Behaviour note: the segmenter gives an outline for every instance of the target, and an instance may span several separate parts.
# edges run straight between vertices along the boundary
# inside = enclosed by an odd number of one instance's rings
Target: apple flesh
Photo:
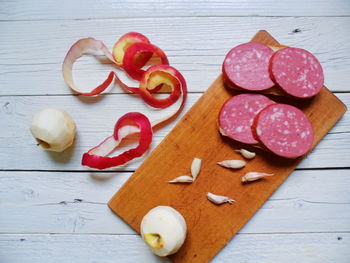
[[[65,111],[57,109],[52,108],[48,108],[42,110],[35,114],[30,127],[30,130],[33,136],[37,141],[40,147],[44,149],[49,151],[62,152],[73,144],[74,139],[76,131],[76,126],[74,121]]]
[[[187,229],[186,223],[184,218],[178,211],[173,208],[169,206],[157,206],[149,211],[143,218],[141,224],[141,234],[143,239],[150,248],[153,253],[157,255],[162,257],[170,255],[176,253],[180,248],[184,242],[186,237]]]

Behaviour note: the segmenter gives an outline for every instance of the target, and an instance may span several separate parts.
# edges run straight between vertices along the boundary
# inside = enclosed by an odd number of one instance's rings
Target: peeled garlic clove
[[[165,256],[173,254],[177,252],[184,242],[187,232],[187,228],[185,220],[181,214],[176,210],[169,206],[157,206],[149,211],[143,218],[141,224],[140,231],[143,239],[146,243],[151,249],[153,253],[159,256]]]
[[[76,129],[75,122],[65,111],[57,109],[51,108],[47,108],[35,114],[30,127],[30,131],[39,144],[39,146],[46,150],[58,152],[61,152],[70,146],[71,146],[74,140]]]
[[[273,174],[264,173],[260,172],[249,172],[245,174],[241,179],[243,183],[259,180],[260,179],[267,176],[273,176]]]
[[[223,167],[228,168],[238,169],[243,168],[246,164],[246,162],[242,160],[223,160],[225,161],[221,161],[217,163],[219,165]]]
[[[199,173],[201,168],[201,164],[202,160],[198,158],[194,158],[192,162],[191,169],[191,174],[193,178],[193,181],[195,181]]]
[[[189,176],[183,175],[185,176],[180,176],[175,178],[172,180],[168,181],[168,183],[191,183],[193,182],[193,178]]]
[[[256,155],[256,153],[255,152],[251,152],[245,149],[241,149],[239,150],[235,150],[235,151],[240,153],[244,158],[249,159],[253,159]]]
[[[208,192],[207,195],[208,200],[209,200],[215,204],[219,205],[225,203],[229,203],[231,204],[236,201],[234,200],[233,200],[228,197],[224,196],[216,195],[212,193]]]

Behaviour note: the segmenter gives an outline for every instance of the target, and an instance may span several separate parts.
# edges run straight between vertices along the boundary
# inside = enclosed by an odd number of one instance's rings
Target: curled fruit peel
[[[132,112],[126,114],[119,119],[115,125],[113,137],[109,137],[99,145],[95,147],[83,155],[82,161],[82,165],[88,166],[92,168],[100,169],[104,169],[124,164],[137,157],[141,156],[146,152],[150,145],[152,141],[152,128],[151,124],[146,116],[140,113],[136,112]],[[110,152],[110,143],[114,138],[115,142],[114,146],[118,146],[121,141],[126,137],[131,134],[137,132],[137,129],[130,128],[130,121],[134,122],[139,128],[140,137],[138,146],[132,149],[126,151],[119,155],[114,157],[102,156],[94,154],[98,151],[103,151]]]
[[[133,93],[140,95],[144,102],[149,105],[155,108],[161,109],[166,108],[173,105],[177,103],[175,112],[169,116],[154,122],[152,122],[152,126],[156,126],[156,125],[169,119],[181,111],[184,106],[185,101],[187,97],[187,87],[186,82],[184,78],[180,72],[174,68],[168,65],[154,65],[147,69],[143,76],[141,81],[139,87],[130,87],[125,84],[117,77],[116,80],[123,88]],[[167,85],[172,90],[169,96],[165,98],[157,98],[151,95],[158,91],[163,85]]]
[[[149,43],[135,43],[130,46],[125,52],[123,60],[123,69],[127,72],[129,76],[136,80],[141,80],[143,75],[146,71],[140,68],[140,67],[144,66],[139,61],[140,59],[144,61],[143,56],[140,56],[140,54],[154,54],[160,58],[161,62],[161,64],[165,65],[169,64],[168,61],[167,57],[163,51],[161,49],[156,46]]]
[[[123,88],[131,92],[139,95],[145,103],[155,108],[162,109],[170,106],[174,107],[174,111],[169,115],[160,119],[150,122],[146,116],[137,112],[128,113],[121,117],[116,123],[113,135],[108,137],[98,145],[87,152],[83,154],[82,164],[89,167],[99,169],[104,169],[124,164],[133,159],[141,156],[146,152],[150,145],[152,140],[152,127],[164,122],[175,116],[183,109],[187,94],[187,90],[186,81],[179,71],[168,65],[168,60],[164,52],[157,47],[151,44],[147,37],[139,33],[134,32],[130,32],[121,37],[113,47],[112,54],[108,49],[103,42],[92,38],[85,38],[78,41],[70,48],[64,60],[62,68],[64,80],[70,88],[81,95],[90,96],[98,95],[107,89],[116,81]],[[123,83],[117,75],[112,70],[108,75],[104,82],[89,92],[82,92],[75,84],[73,80],[72,71],[74,62],[80,57],[91,50],[101,52],[117,66],[124,70],[132,77],[140,81],[139,87],[130,87]],[[111,154],[124,138],[129,135],[140,133],[139,144],[136,148],[131,149],[115,157],[108,157],[107,155]],[[168,97],[164,98],[157,98],[151,95],[157,92],[164,86],[170,87],[171,91]],[[149,67],[146,71],[141,69],[149,60],[154,55],[158,56],[162,64]],[[130,121],[137,125],[129,125]]]
[[[100,144],[93,148],[83,155],[82,165],[88,166],[92,168],[101,169],[105,169],[123,164],[130,160],[143,155],[147,150],[150,144],[144,143],[145,147],[141,147],[136,151],[129,152],[125,155],[114,157],[107,157],[106,155],[110,154],[120,143],[121,140],[131,134],[142,133],[145,126],[148,131],[148,126],[137,125],[138,127],[131,125],[120,125],[120,120],[129,120],[130,113],[125,115],[117,122],[116,126],[118,129],[115,128],[114,135],[107,138]],[[177,86],[180,90],[180,100],[177,99],[174,112],[168,116],[154,121],[150,123],[147,117],[140,113],[132,113],[144,116],[150,124],[150,139],[152,139],[152,127],[153,127],[177,115],[182,109],[187,96],[187,89],[185,80],[179,71],[167,65],[152,66],[160,68],[163,67],[173,74],[172,77],[177,80]],[[140,144],[143,144],[144,137],[140,136]],[[125,156],[129,156],[128,160],[125,159]],[[121,160],[127,160],[125,162],[121,162]],[[136,124],[142,123],[140,122]]]
[[[166,65],[156,65],[149,68],[144,74],[142,79],[140,83],[139,92],[142,99],[149,105],[155,108],[165,108],[170,106],[179,99],[180,95],[186,93],[185,89],[186,85],[184,80],[181,74],[175,69],[170,66]],[[152,91],[163,85],[166,85],[170,87],[172,91],[168,97],[163,99],[157,98],[152,95]]]
[[[126,34],[119,39],[115,45],[111,53],[102,41],[90,37],[78,40],[69,50],[63,62],[62,69],[64,79],[66,83],[71,89],[80,94],[86,96],[94,96],[99,94],[106,90],[110,85],[114,84],[114,80],[117,76],[115,72],[111,71],[104,82],[89,92],[83,92],[75,85],[72,72],[73,70],[73,65],[78,58],[89,52],[101,52],[112,62],[118,67],[123,70],[131,77],[137,80],[141,80],[145,70],[141,69],[150,59],[154,54],[160,58],[162,64],[169,65],[168,60],[165,54],[161,49],[150,43],[147,37],[139,33],[132,32]]]
[[[115,61],[118,66],[122,66],[122,64],[125,52],[132,44],[139,43],[150,43],[149,39],[145,36],[139,33],[135,32],[130,32],[119,38],[119,39],[115,44],[112,51],[112,54]],[[142,67],[149,60],[151,56],[148,56],[148,60],[146,56],[142,59],[140,59],[140,64],[144,63],[143,64]]]
[[[86,96],[92,96],[97,95],[101,93],[109,87],[112,83],[115,75],[114,72],[110,72],[106,80],[101,84],[89,92],[83,92],[75,85],[72,74],[73,65],[76,60],[83,55],[92,50],[96,52],[101,51],[107,58],[116,63],[112,55],[102,41],[97,40],[93,38],[85,38],[79,40],[71,47],[66,56],[63,62],[62,69],[63,76],[66,83],[71,89],[80,94]]]

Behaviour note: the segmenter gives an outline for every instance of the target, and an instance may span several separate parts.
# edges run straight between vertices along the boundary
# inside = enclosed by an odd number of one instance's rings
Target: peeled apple
[[[180,248],[184,242],[186,237],[187,229],[186,223],[184,218],[178,211],[173,208],[169,206],[157,206],[149,211],[143,218],[141,224],[141,234],[143,239],[146,243],[151,249],[153,253],[159,256],[167,256],[176,253]]]
[[[40,111],[36,113],[31,123],[30,130],[33,136],[37,141],[42,148],[49,151],[61,152],[71,146],[74,140],[75,135],[76,131],[76,126],[74,121],[65,111],[57,109],[52,108],[48,108]]]

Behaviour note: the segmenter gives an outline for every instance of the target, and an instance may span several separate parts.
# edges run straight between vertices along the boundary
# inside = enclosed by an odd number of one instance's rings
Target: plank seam
[[[94,18],[79,18],[75,19],[73,18],[57,19],[59,18],[51,19],[0,19],[0,23],[3,22],[34,22],[57,21],[83,21],[116,20],[137,20],[144,19],[148,20],[159,19],[194,18],[345,18],[350,17],[350,15],[304,15],[300,16],[296,15],[289,16],[285,15],[286,16],[266,15],[214,15],[216,16],[199,15],[195,16],[189,15],[187,16],[166,16],[162,17],[156,16],[146,16],[116,17]]]
[[[139,234],[120,233],[116,234],[117,233],[72,233],[68,232],[66,233],[58,233],[32,232],[22,233],[4,232],[0,232],[0,235],[58,235],[56,236],[63,235],[74,235],[78,236],[80,235],[85,236],[83,235],[102,236],[139,236]],[[350,231],[344,230],[346,231],[312,231],[290,232],[264,232],[252,233],[254,232],[246,233],[241,233],[239,232],[235,235],[292,235],[313,234],[345,234],[350,233]]]
[[[0,172],[42,172],[42,173],[46,172],[50,172],[54,173],[54,172],[75,173],[132,173],[136,171],[137,170],[117,170],[113,171],[87,170],[54,170],[28,169],[0,169]],[[318,167],[314,168],[310,167],[302,168],[296,168],[295,171],[299,171],[320,170],[345,170],[350,169],[350,166],[347,166],[343,167]]]
[[[0,94],[0,98],[3,97],[55,97],[53,96],[61,97],[59,96],[65,97],[69,96],[78,97],[85,97],[83,98],[87,97],[82,95],[72,93],[72,94],[27,94],[12,94],[14,95],[8,94]],[[135,96],[137,95],[129,93],[121,92],[111,92],[109,93],[99,95],[102,96],[116,96],[128,94],[127,95]],[[350,91],[342,91],[336,90],[331,92],[334,94],[349,94],[350,92]],[[204,91],[189,91],[188,94],[204,94]]]

